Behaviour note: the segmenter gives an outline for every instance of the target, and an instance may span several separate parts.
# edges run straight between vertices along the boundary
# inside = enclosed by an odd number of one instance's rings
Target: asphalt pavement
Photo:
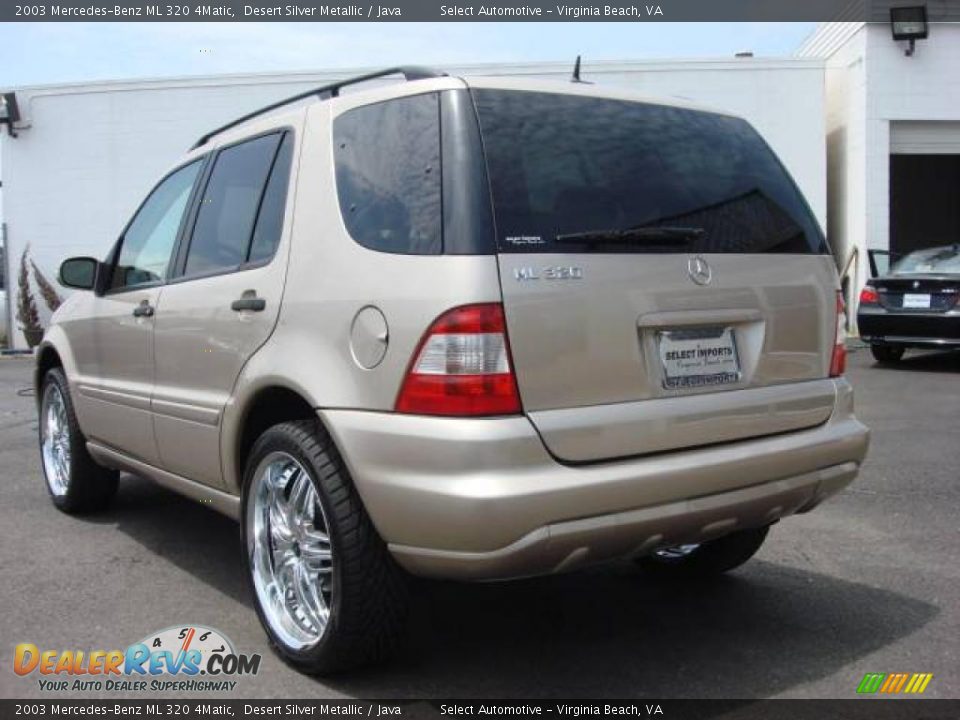
[[[263,655],[259,675],[241,679],[232,697],[493,698],[603,697],[684,698],[851,698],[865,672],[933,672],[926,697],[960,698],[960,353],[912,353],[897,367],[878,367],[863,348],[851,354],[848,374],[855,386],[857,413],[872,429],[872,446],[858,481],[831,502],[776,526],[756,558],[731,575],[706,584],[681,585],[650,579],[625,562],[549,578],[480,585],[420,581],[414,584],[410,638],[402,655],[384,666],[330,679],[313,679],[290,669],[271,652],[255,616],[241,573],[238,527],[228,519],[139,478],[125,475],[113,508],[92,518],[73,518],[56,511],[49,502],[38,460],[34,400],[19,391],[30,386],[32,359],[0,358],[0,697],[42,697],[35,674],[24,679],[12,673],[14,644],[29,641],[44,649],[120,649],[163,627],[195,623],[215,627],[231,638],[238,651]]]

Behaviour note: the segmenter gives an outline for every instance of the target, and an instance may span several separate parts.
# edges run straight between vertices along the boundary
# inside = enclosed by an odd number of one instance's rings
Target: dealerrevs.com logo
[[[237,684],[237,677],[258,674],[261,658],[260,654],[241,654],[236,652],[230,640],[218,630],[198,625],[172,626],[147,637],[123,650],[69,650],[41,649],[34,643],[21,643],[16,646],[14,656],[14,672],[21,677],[35,676],[41,691],[58,692],[67,691],[150,692],[233,691]]]

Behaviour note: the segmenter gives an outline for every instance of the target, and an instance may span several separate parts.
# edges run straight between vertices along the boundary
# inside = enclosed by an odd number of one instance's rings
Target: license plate
[[[663,374],[663,385],[667,388],[676,388],[718,385],[739,382],[741,374],[733,329],[729,327],[668,330],[658,332],[658,348]]]
[[[930,294],[904,294],[902,305],[903,308],[920,308],[929,309],[931,304],[931,298]]]

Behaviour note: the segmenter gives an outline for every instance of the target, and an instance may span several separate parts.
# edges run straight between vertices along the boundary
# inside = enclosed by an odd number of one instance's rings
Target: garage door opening
[[[924,248],[960,242],[960,121],[897,121],[890,124],[890,251],[896,256]]]
[[[932,155],[894,154],[890,158],[890,249],[894,255],[902,255],[918,249],[960,242],[960,154]]]

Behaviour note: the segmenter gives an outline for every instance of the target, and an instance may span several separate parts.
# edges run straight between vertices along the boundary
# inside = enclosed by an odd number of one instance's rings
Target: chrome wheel
[[[680,560],[688,556],[701,546],[698,544],[686,544],[662,549],[655,552],[654,555],[665,560]]]
[[[262,611],[270,627],[288,648],[300,650],[315,645],[322,637],[329,621],[333,588],[333,555],[327,522],[310,475],[299,462],[287,453],[273,452],[263,459],[254,473],[247,508],[247,545],[254,588]]]
[[[41,430],[41,446],[42,458],[46,480],[53,495],[62,497],[69,490],[71,457],[70,440],[70,429],[64,397],[59,387],[54,383],[49,383],[45,389],[42,400],[40,416]]]

